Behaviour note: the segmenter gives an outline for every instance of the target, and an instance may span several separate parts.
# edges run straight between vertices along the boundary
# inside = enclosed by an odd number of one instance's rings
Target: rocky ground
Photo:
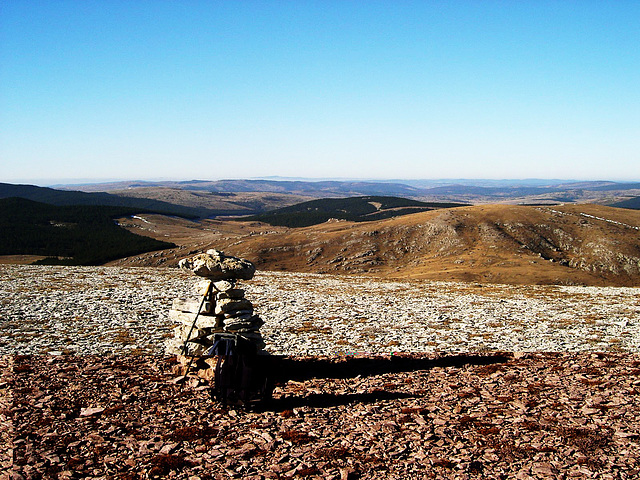
[[[261,329],[272,355],[266,358],[277,381],[273,401],[260,412],[227,411],[210,398],[208,384],[195,378],[184,384],[178,383],[176,357],[163,355],[163,345],[172,328],[167,316],[173,298],[190,295],[195,277],[176,269],[0,266],[0,479],[129,479],[172,478],[190,480],[217,478],[409,479],[432,478],[487,479],[570,478],[634,479],[640,477],[640,291],[632,288],[517,286],[436,282],[401,282],[321,275],[262,273],[243,285],[266,325]]]
[[[400,352],[539,351],[599,351],[640,352],[640,289],[619,287],[519,286],[423,281],[403,282],[357,277],[310,274],[263,273],[242,284],[257,313],[266,321],[261,331],[270,353],[285,355],[325,355],[356,352],[376,354]],[[168,314],[174,297],[190,297],[198,277],[179,269],[100,267],[48,267],[0,265],[0,354],[38,354],[42,353],[117,354],[126,353],[163,354],[165,341],[173,336]]]
[[[272,403],[263,411],[252,413],[223,409],[209,398],[207,387],[182,386],[174,382],[175,358],[126,355],[118,356],[1,356],[5,373],[0,386],[4,405],[0,413],[3,439],[10,439],[2,452],[3,478],[22,479],[58,478],[129,479],[170,478],[195,480],[237,478],[382,479],[457,478],[517,479],[568,478],[634,479],[640,475],[640,356],[633,354],[566,353],[562,354],[523,353],[495,355],[411,355],[352,357],[272,357],[279,378]]]

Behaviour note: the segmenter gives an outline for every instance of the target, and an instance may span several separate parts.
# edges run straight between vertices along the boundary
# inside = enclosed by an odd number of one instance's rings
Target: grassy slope
[[[136,228],[145,227],[158,239],[169,238],[185,247],[167,252],[165,264],[150,255],[119,261],[118,265],[171,265],[195,251],[217,248],[255,262],[260,270],[362,274],[386,277],[474,281],[495,283],[534,284],[640,285],[640,211],[585,204],[546,207],[495,205],[487,205],[436,210],[371,222],[338,221],[302,228],[274,227],[256,222],[229,222],[177,223],[159,216],[146,216],[150,224],[141,222]]]
[[[283,234],[251,237],[232,247],[233,253],[242,255],[254,261],[263,269],[318,272],[371,273],[384,276],[507,283],[617,285],[640,285],[640,212],[595,205],[573,205],[550,207],[487,205],[431,211],[368,223],[338,222],[291,230]]]

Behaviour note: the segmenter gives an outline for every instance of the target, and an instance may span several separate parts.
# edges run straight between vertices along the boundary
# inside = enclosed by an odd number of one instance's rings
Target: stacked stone
[[[181,354],[188,335],[186,355],[203,355],[213,345],[215,333],[231,333],[236,334],[254,343],[259,352],[265,345],[259,330],[265,322],[254,311],[252,303],[244,297],[245,291],[238,287],[238,279],[248,280],[252,278],[255,272],[255,267],[251,262],[227,255],[217,250],[209,250],[204,254],[200,254],[190,259],[181,260],[179,264],[181,268],[185,268],[206,279],[195,284],[194,292],[198,297],[186,299],[175,299],[168,317],[179,324],[174,330],[174,337],[167,342],[167,354]],[[197,313],[198,316],[195,326],[189,334]]]

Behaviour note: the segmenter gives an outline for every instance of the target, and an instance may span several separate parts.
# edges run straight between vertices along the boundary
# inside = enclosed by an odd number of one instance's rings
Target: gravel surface
[[[270,353],[283,355],[388,354],[395,352],[545,351],[640,351],[640,288],[549,286],[517,286],[421,281],[384,281],[361,277],[261,272],[253,280],[241,283],[257,312],[266,322],[261,330]],[[172,301],[176,297],[190,298],[197,278],[189,272],[173,269],[130,267],[56,267],[0,265],[0,354],[78,353],[85,354],[162,354],[175,326],[167,317]]]
[[[640,477],[640,356],[636,354],[559,353],[553,354],[526,353],[514,355],[411,355],[387,357],[271,357],[279,380],[272,403],[259,414],[223,409],[210,399],[206,387],[181,387],[172,381],[176,357],[62,355],[0,356],[6,373],[0,385],[5,406],[0,412],[0,434],[11,440],[0,451],[0,477],[14,479],[165,479],[198,480],[221,479],[431,479],[635,479]]]
[[[340,480],[371,479],[631,479],[640,478],[640,291],[633,288],[487,285],[420,281],[403,282],[323,275],[261,273],[242,286],[267,324],[262,328],[276,385],[273,401],[260,412],[227,411],[210,398],[207,382],[191,376],[185,385],[176,382],[180,369],[176,357],[163,355],[165,340],[173,334],[168,314],[173,298],[190,296],[196,277],[176,269],[1,266],[0,278],[0,480],[65,479],[178,479],[182,480],[299,478]]]

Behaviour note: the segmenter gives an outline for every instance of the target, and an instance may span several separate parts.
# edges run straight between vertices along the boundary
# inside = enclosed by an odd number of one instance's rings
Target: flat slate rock
[[[236,279],[250,280],[255,274],[255,266],[247,260],[225,254],[220,251],[212,249],[203,254],[199,254],[189,258],[181,260],[179,263],[180,268],[188,269],[197,275],[213,281]]]
[[[640,478],[640,355],[634,354],[559,353],[549,354],[463,354],[342,357],[267,357],[277,375],[273,402],[261,412],[228,411],[210,398],[205,381],[194,377],[176,381],[176,357],[120,355],[0,356],[5,404],[0,412],[0,436],[13,449],[0,460],[0,478],[62,478],[195,479],[260,478],[394,480],[431,478],[452,479],[513,479],[574,478],[623,479]]]

